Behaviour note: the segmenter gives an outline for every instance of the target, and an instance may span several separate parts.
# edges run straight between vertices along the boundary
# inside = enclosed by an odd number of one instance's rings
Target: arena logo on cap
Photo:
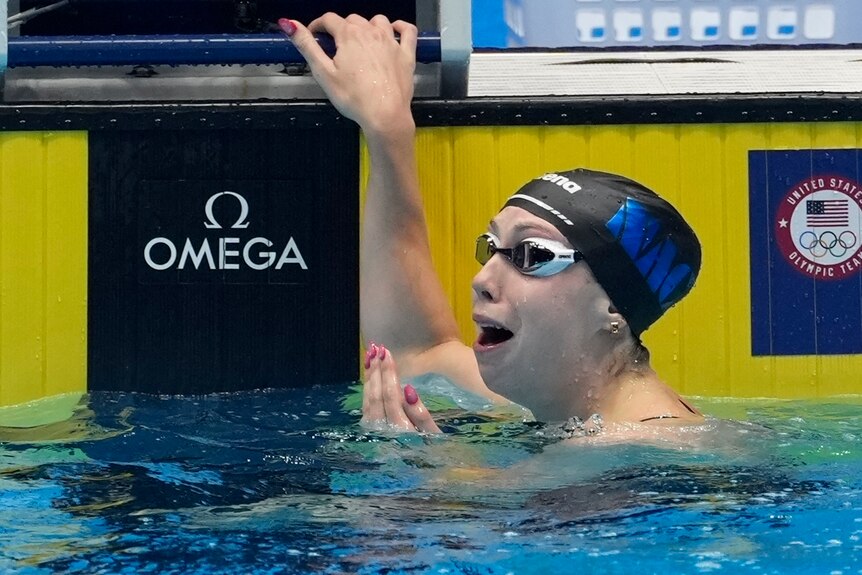
[[[582,189],[578,184],[566,177],[555,173],[549,173],[544,175],[541,179],[555,184],[570,193],[574,193]]]
[[[796,271],[813,278],[828,280],[842,280],[858,273],[862,267],[862,242],[859,237],[862,226],[862,186],[846,177],[825,175],[817,175],[800,182],[791,188],[780,202],[775,219],[775,235],[780,252]]]

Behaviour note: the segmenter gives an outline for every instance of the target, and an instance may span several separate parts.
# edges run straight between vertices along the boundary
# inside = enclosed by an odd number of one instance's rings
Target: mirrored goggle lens
[[[517,267],[525,271],[534,270],[555,259],[555,253],[545,247],[530,241],[523,241],[513,249],[512,260]]]
[[[519,243],[511,249],[498,248],[490,234],[482,234],[477,239],[475,256],[478,262],[483,265],[487,263],[495,253],[499,253],[505,257],[517,268],[522,271],[527,272],[534,270],[555,259],[554,252],[532,241],[526,240]]]
[[[485,265],[491,258],[495,252],[496,247],[491,237],[487,234],[482,234],[477,238],[476,247],[475,258],[481,265]]]

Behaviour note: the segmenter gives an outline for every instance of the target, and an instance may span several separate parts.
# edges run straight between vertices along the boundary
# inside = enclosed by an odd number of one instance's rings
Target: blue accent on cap
[[[680,290],[690,287],[694,281],[695,275],[690,265],[682,262],[677,262],[679,250],[672,238],[668,235],[662,222],[651,214],[645,205],[629,197],[626,202],[606,224],[607,228],[611,232],[639,270],[662,309],[666,310],[677,301]]]

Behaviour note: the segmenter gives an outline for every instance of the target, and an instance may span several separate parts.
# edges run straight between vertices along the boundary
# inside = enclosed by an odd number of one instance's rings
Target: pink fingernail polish
[[[387,349],[383,346],[381,346],[380,349],[380,357],[381,361],[385,359],[387,353]]]
[[[371,365],[371,358],[370,351],[366,351],[364,365],[366,370],[370,369]]]
[[[296,24],[291,20],[286,18],[282,18],[278,20],[278,24],[282,31],[289,37],[293,36],[296,32],[297,28]]]
[[[378,347],[374,344],[372,342],[371,347],[369,352],[370,356],[370,359],[374,359],[377,355],[378,351]]]
[[[404,389],[404,393],[406,402],[410,405],[415,405],[419,400],[418,394],[413,386],[409,384],[407,384]]]

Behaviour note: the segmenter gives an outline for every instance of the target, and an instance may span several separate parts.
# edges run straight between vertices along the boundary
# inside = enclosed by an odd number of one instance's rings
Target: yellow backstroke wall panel
[[[86,389],[87,257],[87,138],[85,133],[75,132],[50,133],[21,132],[0,134],[0,405],[10,405],[46,396]]]
[[[675,383],[684,393],[701,393],[699,378],[709,378],[709,394],[727,395],[729,359],[726,352],[727,311],[725,285],[727,258],[724,245],[724,226],[725,200],[727,195],[721,175],[722,139],[722,127],[711,125],[696,126],[679,131],[680,159],[678,165],[680,195],[676,207],[696,231],[702,243],[704,256],[697,286],[686,300],[681,327],[681,380]],[[664,360],[663,344],[657,341],[654,345],[658,365]],[[747,162],[740,166],[747,172]],[[739,192],[747,195],[747,187]]]
[[[694,395],[735,396],[809,397],[862,392],[862,356],[806,356],[752,357],[750,271],[748,155],[749,150],[862,148],[862,125],[854,123],[800,123],[796,124],[740,124],[427,128],[419,131],[419,167],[424,196],[429,207],[429,223],[435,261],[453,305],[465,342],[472,341],[470,280],[479,268],[473,259],[474,241],[508,196],[524,182],[542,172],[583,166],[623,174],[646,184],[670,200],[693,225],[703,244],[704,262],[700,278],[692,294],[669,312],[643,336],[658,372],[681,392]]]

